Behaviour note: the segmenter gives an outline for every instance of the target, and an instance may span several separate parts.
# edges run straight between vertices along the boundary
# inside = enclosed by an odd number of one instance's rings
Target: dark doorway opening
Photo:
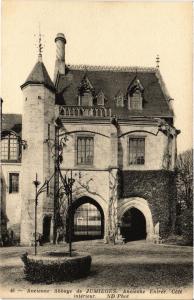
[[[45,243],[50,242],[50,236],[51,220],[51,216],[45,216],[43,220],[43,233],[42,242]]]
[[[126,241],[130,241],[141,240],[146,239],[146,221],[144,216],[142,212],[139,210],[135,208],[130,208],[132,209],[127,210],[124,214],[121,221],[121,226],[120,230],[123,237]]]
[[[99,239],[103,238],[104,234],[104,214],[102,209],[100,205],[94,200],[88,197],[81,197],[81,198],[75,201],[72,206],[71,220],[72,236],[72,241],[90,240]],[[69,231],[69,227],[70,221],[68,216],[67,221],[67,233],[70,232]],[[67,242],[68,240],[68,234],[67,234],[66,238]]]

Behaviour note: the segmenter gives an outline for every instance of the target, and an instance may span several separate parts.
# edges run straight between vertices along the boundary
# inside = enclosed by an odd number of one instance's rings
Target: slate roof
[[[7,131],[11,130],[18,134],[21,138],[22,130],[22,115],[20,114],[3,114],[2,117],[2,131],[6,130]]]
[[[173,112],[169,102],[170,97],[167,92],[159,70],[155,68],[139,68],[135,67],[129,68],[125,67],[121,68],[118,67],[114,68],[86,66],[68,66],[66,75],[59,75],[58,81],[56,87],[57,91],[56,104],[63,105],[77,105],[78,89],[79,85],[85,74],[95,90],[96,95],[102,90],[107,100],[104,106],[112,108],[112,115],[117,115],[118,118],[122,119],[126,119],[131,116],[162,117],[173,118]],[[120,90],[125,95],[127,94],[127,90],[131,82],[134,80],[136,75],[144,89],[144,93],[143,110],[129,110],[127,107],[127,101],[125,101],[125,107],[116,107],[115,97]]]
[[[22,88],[29,84],[42,84],[49,89],[53,91],[55,91],[55,88],[53,83],[49,75],[43,62],[42,61],[38,61],[35,65],[33,69],[27,78],[24,84],[21,85],[21,89]]]

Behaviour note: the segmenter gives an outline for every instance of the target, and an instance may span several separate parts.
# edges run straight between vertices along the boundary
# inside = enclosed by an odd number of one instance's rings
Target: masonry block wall
[[[51,123],[50,134],[54,139],[54,103],[55,95],[42,85],[29,85],[23,89],[24,99],[22,139],[27,141],[28,148],[23,152],[22,161],[22,205],[21,228],[21,244],[29,244],[33,241],[34,227],[34,219],[35,187],[33,182],[36,178],[36,173],[38,176],[38,181],[40,181],[41,185],[44,183],[45,179],[49,177],[52,168],[50,156],[48,149],[48,144],[44,142],[48,136],[48,124]],[[54,201],[48,201],[46,193],[42,193],[38,198],[37,215],[37,231],[42,234],[42,223],[45,204],[52,206]]]
[[[164,155],[168,142],[168,138],[164,133],[160,132],[158,127],[158,123],[153,121],[146,125],[142,122],[141,126],[133,124],[120,125],[118,134],[119,152],[119,167],[125,170],[159,170],[165,168],[164,159]],[[141,165],[129,165],[129,146],[128,142],[130,137],[145,137],[145,163]],[[170,160],[172,160],[174,164],[171,164],[171,170],[174,166],[175,154],[171,147],[171,156]],[[174,137],[173,142],[176,140]]]
[[[55,95],[49,90],[45,88],[45,95],[43,100],[44,104],[44,139],[43,144],[44,142],[43,153],[43,163],[44,175],[46,179],[50,179],[53,174],[54,176],[54,164],[55,160],[54,153],[55,128],[55,113],[54,109],[55,103]],[[48,215],[53,216],[54,202],[54,177],[50,180],[49,185],[49,191],[48,196],[46,193],[45,196],[45,201],[43,202],[43,217],[45,216],[44,215]]]
[[[68,169],[73,168],[77,168],[81,169],[87,167],[87,169],[91,169],[102,170],[106,169],[110,167],[112,158],[111,153],[111,125],[109,121],[107,124],[103,124],[99,123],[93,124],[80,122],[72,123],[74,122],[68,123],[64,122],[64,128],[67,135],[67,140],[65,148],[64,146],[63,156],[64,158],[62,167]],[[76,147],[76,141],[78,136],[86,136],[90,135],[94,137],[94,161],[92,166],[80,166],[82,165],[77,166]]]
[[[6,213],[6,214],[8,218],[7,226],[8,230],[9,228],[13,230],[16,235],[19,236],[20,231],[21,211],[21,205],[22,201],[21,196],[21,164],[19,163],[13,163],[7,164],[2,162],[1,168],[2,166],[3,182],[4,195],[3,199],[5,199]],[[17,193],[9,193],[9,174],[16,172],[19,174],[19,192]]]

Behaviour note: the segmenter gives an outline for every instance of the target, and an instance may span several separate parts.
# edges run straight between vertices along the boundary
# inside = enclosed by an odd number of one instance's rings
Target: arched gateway
[[[148,203],[145,199],[137,197],[132,197],[130,198],[126,198],[121,200],[121,204],[118,208],[118,217],[121,228],[121,233],[123,236],[127,241],[134,240],[146,239],[147,240],[152,240],[154,236],[154,228],[153,223],[152,216]]]
[[[82,197],[74,201],[72,205],[71,217],[72,227],[72,239],[75,241],[83,240],[98,239],[103,238],[104,234],[104,214],[102,209],[98,202],[89,197],[85,196]],[[67,218],[67,233],[69,229],[69,218]]]

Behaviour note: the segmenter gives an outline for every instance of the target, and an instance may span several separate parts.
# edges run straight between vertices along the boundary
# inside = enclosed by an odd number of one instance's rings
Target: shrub
[[[21,256],[21,258],[24,263],[24,273],[27,280],[31,282],[44,282],[49,283],[63,281],[70,281],[74,279],[80,278],[88,275],[90,270],[92,260],[90,255],[83,255],[73,254],[76,256],[71,257],[65,256],[67,257],[57,256],[59,257],[53,256],[30,256],[26,253]]]

